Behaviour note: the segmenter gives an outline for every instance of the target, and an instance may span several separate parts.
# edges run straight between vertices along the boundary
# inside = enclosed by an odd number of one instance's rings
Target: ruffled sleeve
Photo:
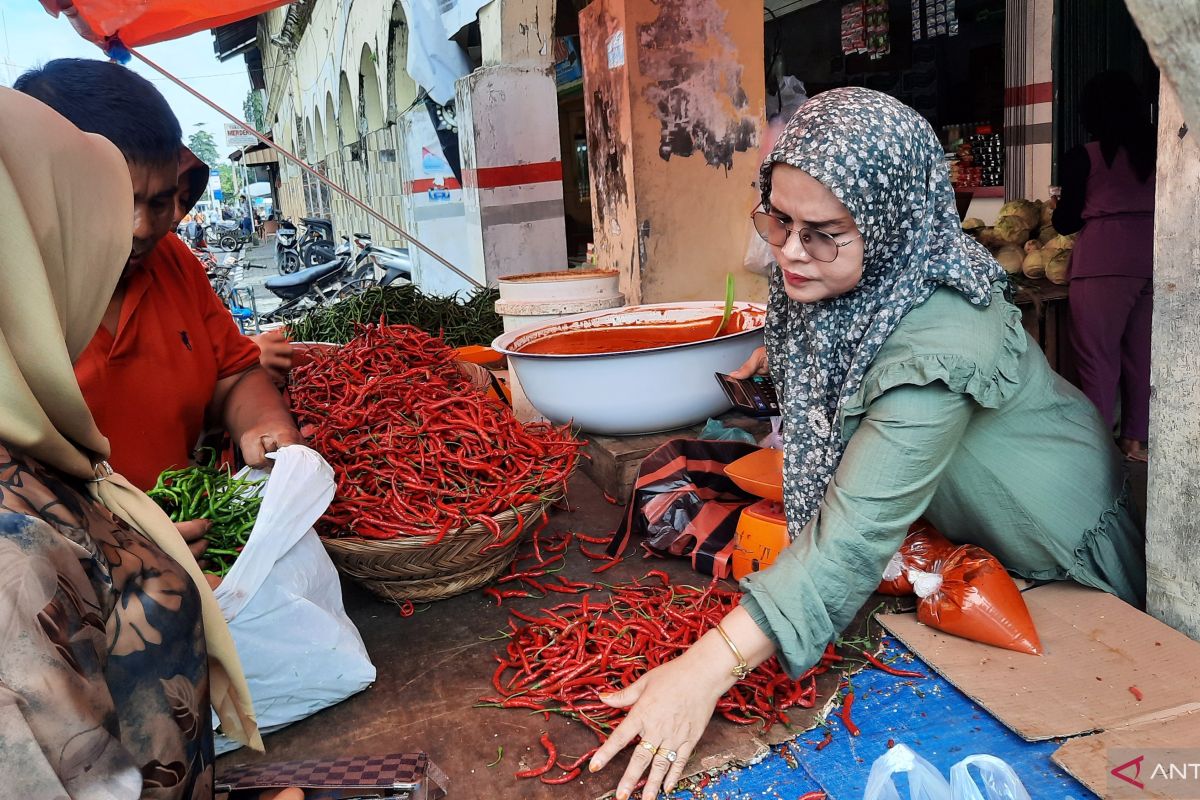
[[[983,408],[997,408],[1018,392],[1020,385],[1020,359],[1031,344],[1022,324],[1021,310],[1005,299],[997,288],[988,307],[971,306],[954,293],[939,291],[923,306],[911,312],[887,341],[856,392],[841,406],[838,419],[844,439],[848,440],[873,402],[889,390],[903,385],[924,386],[941,382],[953,392],[968,396]]]

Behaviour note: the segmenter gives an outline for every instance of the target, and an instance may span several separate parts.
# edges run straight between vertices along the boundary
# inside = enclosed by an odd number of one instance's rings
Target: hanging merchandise
[[[912,40],[917,41],[921,39],[923,33],[921,12],[922,0],[911,0],[911,26]]]
[[[849,55],[866,52],[867,47],[865,14],[863,1],[844,4],[841,9],[841,38],[842,54]]]
[[[921,623],[953,635],[1002,648],[1033,655],[1041,655],[1043,651],[1036,629],[1018,588],[997,559],[985,550],[973,545],[962,545],[934,565],[930,571],[910,570],[908,578],[921,601],[918,607],[918,618]]]
[[[891,53],[890,36],[889,4],[887,0],[866,0],[865,11],[866,49],[871,60],[877,60]]]

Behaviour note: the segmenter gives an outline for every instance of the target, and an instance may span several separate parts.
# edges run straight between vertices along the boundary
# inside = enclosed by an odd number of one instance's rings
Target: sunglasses
[[[756,210],[751,217],[755,230],[764,241],[773,246],[783,248],[790,233],[796,233],[804,250],[812,259],[825,263],[833,262],[838,256],[841,248],[861,237],[856,236],[840,242],[829,234],[812,228],[790,228],[778,218],[766,212]]]

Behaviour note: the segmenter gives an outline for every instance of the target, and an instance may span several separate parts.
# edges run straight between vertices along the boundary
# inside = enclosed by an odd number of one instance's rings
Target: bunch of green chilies
[[[374,288],[331,305],[318,308],[288,326],[289,337],[294,341],[345,344],[355,337],[359,326],[369,323],[399,324],[410,325],[439,337],[451,348],[489,343],[503,332],[503,320],[495,311],[495,303],[499,296],[495,289],[478,289],[462,300],[457,294],[446,297],[425,294],[411,284]]]
[[[210,543],[204,555],[210,566],[206,571],[224,577],[245,545],[252,530],[262,502],[258,488],[263,479],[239,479],[233,476],[229,468],[216,466],[217,457],[214,452],[210,464],[164,471],[148,494],[175,522],[200,519],[211,520],[212,526],[206,538]]]
[[[473,386],[444,342],[410,326],[367,325],[347,344],[331,352],[316,352],[312,362],[293,371],[289,392],[295,414],[311,444],[334,469],[337,485],[335,496],[320,525],[326,535],[356,534],[368,538],[388,539],[403,536],[429,536],[435,545],[451,531],[478,523],[488,528],[496,537],[495,547],[509,546],[521,534],[524,521],[504,533],[493,517],[498,513],[558,495],[574,467],[581,444],[566,427],[520,423],[506,405]]]

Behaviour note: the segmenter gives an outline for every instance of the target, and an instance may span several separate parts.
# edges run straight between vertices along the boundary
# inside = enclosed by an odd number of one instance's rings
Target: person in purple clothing
[[[1082,118],[1093,140],[1064,154],[1059,166],[1062,194],[1053,216],[1053,227],[1063,234],[1080,232],[1071,257],[1069,299],[1072,341],[1076,352],[1081,388],[1111,426],[1116,424],[1118,396],[1120,400],[1120,448],[1130,460],[1146,461],[1149,417],[1156,134],[1150,105],[1130,75],[1111,70],[1098,75],[1086,84],[1081,101]]]

